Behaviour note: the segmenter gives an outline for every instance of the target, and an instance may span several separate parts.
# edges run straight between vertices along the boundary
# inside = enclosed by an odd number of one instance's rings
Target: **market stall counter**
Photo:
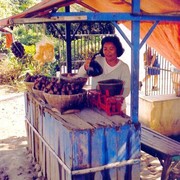
[[[25,92],[25,102],[26,124],[28,140],[28,147],[34,158],[40,165],[44,176],[49,180],[60,180],[68,179],[85,180],[116,179],[131,179],[135,180],[140,178],[140,125],[133,124],[129,116],[125,116],[123,117],[119,115],[108,116],[107,113],[94,107],[84,107],[81,111],[70,114],[62,114],[56,109],[50,106],[41,99],[37,97],[31,92]]]

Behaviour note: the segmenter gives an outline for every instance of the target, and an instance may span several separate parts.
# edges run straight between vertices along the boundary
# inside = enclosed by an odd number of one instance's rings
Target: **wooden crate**
[[[29,142],[28,141],[29,148],[33,153],[34,158],[38,161],[41,166],[43,174],[49,180],[62,180],[66,179],[80,180],[123,179],[134,179],[132,180],[140,179],[140,127],[135,125],[130,122],[130,117],[123,118],[117,115],[113,116],[107,116],[105,112],[94,109],[85,108],[80,112],[73,114],[63,115],[38,101],[31,93],[25,93],[26,105],[26,117],[27,131]]]

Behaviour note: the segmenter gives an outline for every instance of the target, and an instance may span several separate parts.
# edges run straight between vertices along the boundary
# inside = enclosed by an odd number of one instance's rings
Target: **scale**
[[[90,89],[92,90],[88,90],[87,93],[88,96],[89,106],[96,107],[99,109],[104,110],[109,116],[116,115],[122,115],[124,114],[122,110],[122,106],[124,99],[121,95],[118,95],[110,96],[108,90],[107,90],[105,94],[102,94],[101,91],[99,91],[95,89]]]

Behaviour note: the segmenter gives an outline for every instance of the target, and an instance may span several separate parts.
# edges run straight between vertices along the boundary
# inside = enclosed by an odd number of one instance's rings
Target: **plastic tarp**
[[[132,9],[132,0],[102,0],[104,1],[96,0],[45,0],[41,2],[21,13],[10,17],[5,19],[0,20],[0,27],[8,26],[12,19],[16,18],[47,17],[49,13],[53,10],[75,3],[77,3],[93,11],[98,12],[114,12],[131,13]],[[150,37],[148,38],[147,43],[152,47],[159,53],[172,63],[175,67],[180,69],[180,22],[169,22],[164,19],[164,21],[161,21],[154,30]],[[140,0],[140,14],[153,15],[161,14],[168,15],[180,15],[180,0],[155,0],[151,1],[147,0]],[[143,38],[146,34],[154,22],[149,22],[145,21],[147,22],[142,22],[140,27],[141,31],[140,37]],[[130,29],[131,29],[130,22],[122,22]]]

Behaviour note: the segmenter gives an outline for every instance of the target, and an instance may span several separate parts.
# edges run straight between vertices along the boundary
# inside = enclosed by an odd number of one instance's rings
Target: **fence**
[[[143,94],[147,96],[154,95],[159,95],[172,94],[174,93],[172,79],[171,80],[171,75],[172,71],[171,70],[172,64],[160,55],[153,49],[151,47],[151,55],[156,57],[159,65],[154,67],[150,65],[145,66],[144,71],[144,83],[142,87],[141,88],[141,94]],[[146,52],[148,48],[149,47],[146,47]]]
[[[88,55],[91,55],[95,53],[99,52],[99,51],[101,47],[101,41],[104,36],[108,35],[110,34],[76,34],[74,40],[71,41],[72,50],[71,48],[72,69],[72,73],[77,73],[79,68],[81,67]],[[59,44],[60,49],[59,50],[60,58],[59,56],[60,61],[59,64],[61,73],[67,73],[67,69],[66,65],[67,63],[65,57],[66,59],[66,42],[62,39],[60,39]],[[87,83],[87,85],[90,85],[91,83],[91,78],[90,78]]]

